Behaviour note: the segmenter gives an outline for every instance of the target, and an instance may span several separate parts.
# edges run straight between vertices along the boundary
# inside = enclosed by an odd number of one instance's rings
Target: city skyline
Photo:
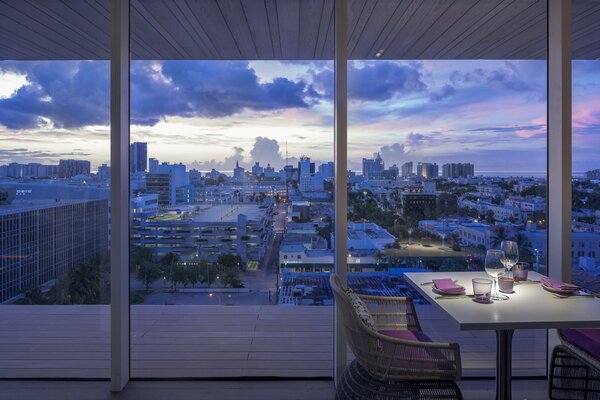
[[[349,169],[360,170],[361,159],[379,151],[387,166],[412,161],[445,163],[466,161],[475,163],[480,173],[545,172],[546,126],[546,64],[542,61],[428,61],[419,62],[357,61],[349,64],[349,126],[348,141]],[[301,155],[308,154],[317,163],[333,160],[332,62],[280,62],[166,61],[161,62],[132,62],[132,118],[131,141],[148,142],[152,156],[162,161],[186,163],[190,168],[232,170],[236,161],[248,166],[257,161],[280,169],[285,162],[287,149],[289,163],[294,164]],[[0,165],[12,162],[55,162],[62,158],[90,159],[93,170],[109,160],[108,95],[108,62],[0,62],[0,141],[5,143],[0,151]],[[594,147],[600,134],[600,89],[600,61],[574,62],[573,112],[574,172],[597,168]]]

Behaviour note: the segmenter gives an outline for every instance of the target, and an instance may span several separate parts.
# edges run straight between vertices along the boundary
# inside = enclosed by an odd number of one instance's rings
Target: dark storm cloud
[[[348,96],[350,100],[367,101],[382,101],[389,100],[395,97],[403,97],[411,94],[425,91],[427,87],[423,81],[419,63],[404,64],[387,61],[379,61],[358,67],[353,63],[348,63]],[[328,99],[332,99],[334,92],[334,75],[332,70],[326,69],[319,72],[313,72],[313,79],[316,88],[322,91]]]
[[[319,101],[319,95],[309,84],[301,80],[294,81],[279,77],[270,82],[260,82],[255,72],[246,62],[185,61],[165,61],[161,63],[131,62],[131,123],[142,125],[154,125],[169,116],[218,118],[236,114],[246,109],[264,111],[294,108],[308,108]],[[20,88],[13,96],[0,100],[0,123],[10,129],[37,128],[48,119],[56,128],[71,128],[92,125],[107,125],[109,121],[109,63],[100,61],[86,62],[64,61],[60,62],[0,63],[0,69],[26,75],[28,84]]]

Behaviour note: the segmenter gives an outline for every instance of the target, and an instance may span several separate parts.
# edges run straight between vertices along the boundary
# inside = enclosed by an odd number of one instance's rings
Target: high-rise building
[[[466,178],[474,176],[474,165],[470,163],[448,163],[443,165],[442,170],[442,176],[446,178]]]
[[[382,174],[384,170],[384,163],[379,153],[375,153],[373,159],[369,159],[363,158],[362,163],[363,177],[367,180],[380,179],[382,178]]]
[[[0,302],[6,301],[44,283],[57,278],[60,274],[70,271],[83,261],[108,250],[108,231],[109,221],[107,200],[76,201],[59,201],[51,200],[28,201],[26,205],[15,203],[1,206],[0,211],[0,246],[3,256],[0,260]]]
[[[439,175],[439,166],[435,163],[424,163],[420,162],[417,164],[417,168],[416,175],[423,178],[430,179],[437,178]]]
[[[71,178],[77,175],[90,175],[90,161],[85,160],[66,159],[68,160],[59,160],[59,178]]]
[[[322,164],[318,167],[318,171],[321,175],[325,179],[334,177],[335,170],[334,167],[334,163],[330,161],[330,162]]]
[[[147,160],[147,143],[143,142],[133,142],[130,146],[130,173],[143,172],[147,170],[148,163]]]
[[[401,167],[401,176],[404,177],[408,177],[412,175],[413,173],[413,163],[412,161],[410,162],[405,162]]]
[[[315,174],[315,163],[310,161],[310,158],[306,156],[301,156],[299,161],[298,164],[298,179],[300,183],[304,177],[302,176],[309,177]]]

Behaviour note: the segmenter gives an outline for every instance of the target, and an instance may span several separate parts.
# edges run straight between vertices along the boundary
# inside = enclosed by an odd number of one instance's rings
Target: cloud
[[[256,137],[253,149],[250,152],[251,157],[253,162],[259,162],[263,165],[266,165],[268,163],[280,165],[283,160],[280,151],[280,147],[278,141],[274,139],[270,139],[266,137]]]
[[[382,158],[387,165],[395,164],[399,164],[405,157],[407,153],[405,149],[405,145],[398,143],[394,143],[390,145],[385,145],[380,148],[379,152]]]
[[[425,91],[428,87],[422,80],[421,65],[417,63],[405,63],[386,61],[375,61],[360,66],[354,62],[348,64],[348,96],[351,101],[369,101],[373,102],[389,100],[396,97],[405,97],[412,94]],[[326,98],[333,99],[334,93],[334,73],[330,68],[317,72],[313,72],[313,81],[316,88],[325,94]]]
[[[234,154],[226,157],[223,161],[218,161],[214,159],[207,161],[194,161],[188,165],[192,169],[196,169],[201,171],[205,171],[213,169],[220,170],[226,170],[231,171],[236,165],[236,161],[240,166],[248,168],[249,164],[243,162],[244,154],[244,148],[235,145],[232,149],[234,152]]]
[[[430,92],[429,97],[430,101],[435,102],[441,101],[453,95],[456,91],[456,89],[452,86],[448,84],[446,84],[439,90]]]
[[[292,81],[286,78],[277,77],[269,82],[260,82],[256,73],[247,62],[235,61],[168,61],[160,62],[136,61],[131,63],[131,123],[137,125],[153,125],[170,116],[217,118],[234,115],[245,110],[268,111],[296,108],[309,108],[320,101],[320,96],[311,85],[301,79]],[[2,71],[27,75],[27,84],[21,87],[11,96],[0,100],[0,123],[10,129],[20,129],[37,128],[44,124],[59,128],[73,128],[92,125],[109,125],[109,63],[101,61],[51,61],[28,63],[0,63]]]
[[[0,64],[4,71],[23,74],[27,75],[27,84],[17,89],[12,96],[0,100],[0,123],[10,129],[19,129],[36,128],[44,125],[59,128],[72,128],[87,125],[107,125],[109,118],[109,63],[104,61],[54,61],[50,62],[17,62]]]
[[[0,149],[0,163],[9,163],[16,162],[23,163],[40,162],[57,164],[59,159],[73,157],[84,158],[90,156],[90,153],[83,151],[59,152],[36,150],[32,150],[25,148],[11,148],[7,149]]]

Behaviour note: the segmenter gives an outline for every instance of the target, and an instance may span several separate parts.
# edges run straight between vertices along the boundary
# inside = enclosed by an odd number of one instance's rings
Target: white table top
[[[600,328],[600,298],[577,296],[561,299],[543,289],[539,283],[522,283],[515,286],[513,294],[506,294],[511,299],[504,301],[497,301],[491,304],[482,304],[474,302],[471,297],[463,296],[452,298],[454,296],[440,296],[432,291],[432,285],[420,285],[433,279],[450,278],[457,280],[457,284],[465,286],[467,295],[473,295],[472,278],[491,278],[484,272],[413,272],[405,274],[406,281],[430,302],[444,311],[457,323],[460,330],[540,329],[565,328]],[[543,276],[530,270],[528,280],[538,280]]]

